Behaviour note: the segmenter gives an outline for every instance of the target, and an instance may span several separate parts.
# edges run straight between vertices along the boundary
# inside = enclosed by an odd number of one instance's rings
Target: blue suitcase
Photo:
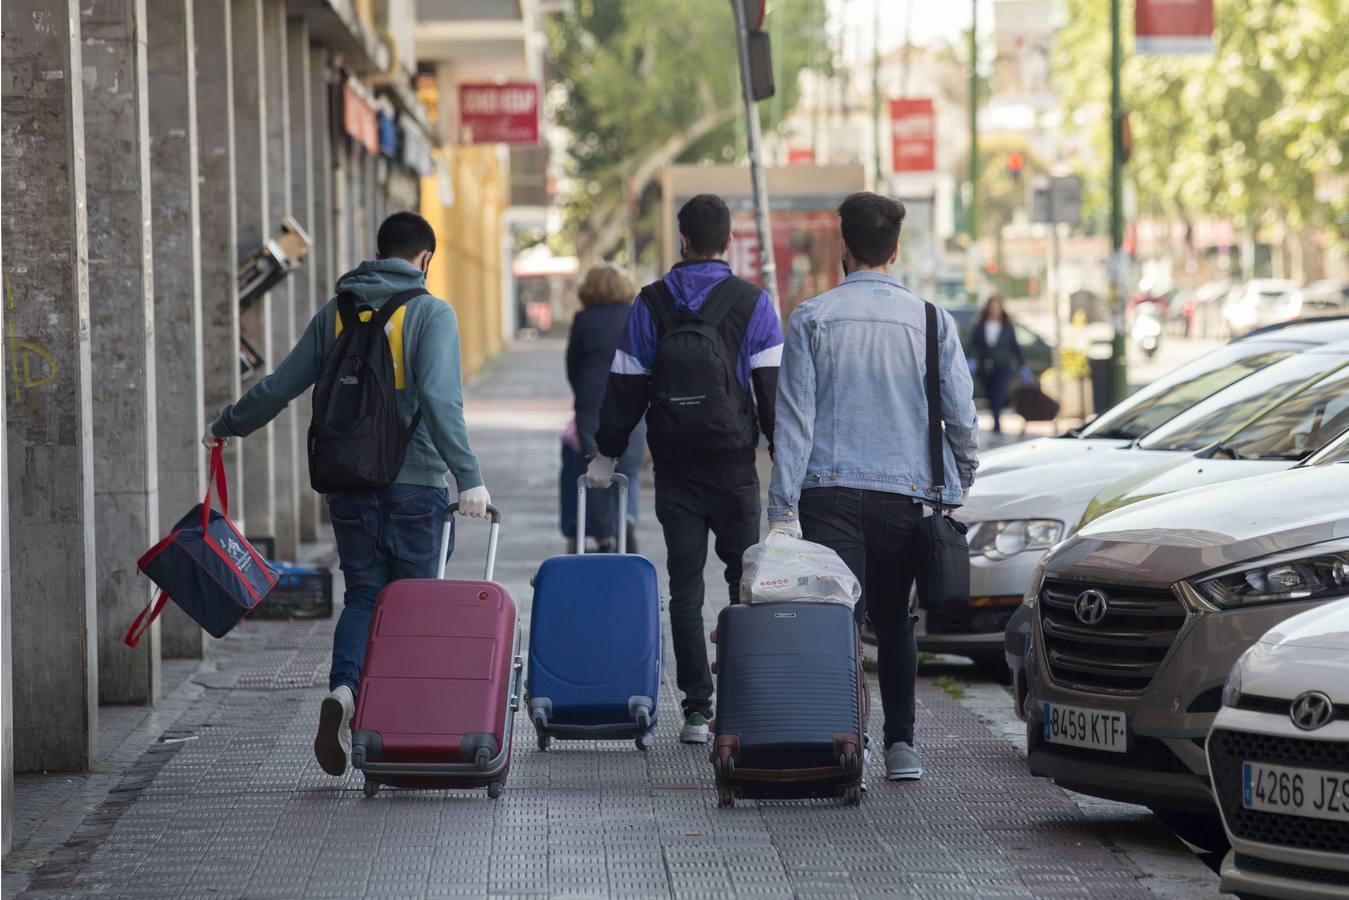
[[[660,675],[661,638],[659,584],[655,566],[644,557],[626,553],[626,528],[618,527],[619,553],[585,555],[586,492],[583,477],[578,480],[578,553],[545,559],[533,581],[534,591],[531,617],[526,706],[537,733],[539,749],[546,750],[552,739],[634,739],[639,750],[650,749],[656,720]],[[620,494],[619,510],[626,509],[627,478],[614,475]]]

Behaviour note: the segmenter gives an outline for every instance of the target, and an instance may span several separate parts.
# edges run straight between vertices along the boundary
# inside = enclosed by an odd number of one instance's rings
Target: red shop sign
[[[510,144],[536,144],[539,140],[539,89],[537,83],[500,83],[460,84],[459,92],[460,139],[462,143],[479,144],[501,143]]]
[[[892,139],[892,171],[897,172],[929,172],[935,170],[935,114],[932,100],[927,98],[906,98],[890,100]]]
[[[1214,12],[1214,0],[1136,0],[1136,52],[1143,55],[1200,54],[1212,53],[1213,48]]]

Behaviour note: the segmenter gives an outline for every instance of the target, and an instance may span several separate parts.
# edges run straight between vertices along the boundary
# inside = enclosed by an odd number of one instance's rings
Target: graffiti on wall
[[[25,393],[53,383],[60,369],[53,354],[36,343],[18,338],[15,332],[14,319],[15,304],[10,274],[4,273],[4,284],[6,323],[6,356],[10,397],[18,405]]]

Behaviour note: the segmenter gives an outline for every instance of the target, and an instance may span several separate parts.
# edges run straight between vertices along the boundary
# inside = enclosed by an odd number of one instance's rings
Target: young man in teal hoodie
[[[374,604],[381,589],[393,580],[436,577],[444,514],[450,503],[445,471],[454,475],[460,514],[486,519],[489,500],[478,461],[469,444],[463,408],[459,335],[452,306],[428,293],[408,302],[391,317],[386,330],[394,363],[399,415],[408,424],[420,408],[422,417],[394,483],[378,492],[328,495],[327,499],[346,587],[344,607],[335,631],[329,693],[322,703],[314,753],[324,771],[337,777],[345,774],[351,749],[351,724]],[[290,354],[236,403],[227,406],[202,439],[209,448],[218,439],[247,436],[274,419],[289,403],[315,384],[341,329],[334,299],[319,310]],[[420,215],[402,211],[387,218],[377,233],[379,259],[365,262],[339,279],[335,293],[355,293],[361,305],[376,309],[398,292],[425,287],[425,278],[436,244],[434,230]]]

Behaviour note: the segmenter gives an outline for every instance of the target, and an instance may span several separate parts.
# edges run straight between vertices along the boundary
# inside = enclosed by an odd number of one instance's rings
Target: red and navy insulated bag
[[[128,630],[123,642],[134,648],[170,598],[214,637],[223,637],[268,594],[277,581],[277,574],[228,518],[228,498],[221,441],[211,451],[206,498],[177,522],[170,534],[145,553],[138,561],[138,568],[160,588],[159,594],[137,617]],[[213,509],[210,503],[213,489],[219,497],[220,510]]]

